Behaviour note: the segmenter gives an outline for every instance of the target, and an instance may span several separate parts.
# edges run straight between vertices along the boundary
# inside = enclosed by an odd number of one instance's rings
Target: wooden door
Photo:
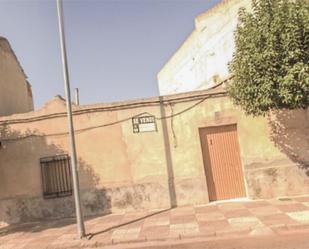
[[[228,199],[238,198],[246,196],[244,182],[244,178],[241,164],[239,147],[237,133],[237,126],[236,125],[230,125],[214,127],[209,127],[200,129],[200,134],[205,170],[210,201]]]

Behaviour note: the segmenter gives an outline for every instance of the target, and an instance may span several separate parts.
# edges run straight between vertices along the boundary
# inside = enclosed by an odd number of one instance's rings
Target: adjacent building
[[[158,74],[159,91],[161,95],[171,94],[206,89],[229,77],[228,67],[228,63],[231,59],[234,51],[234,32],[236,28],[238,19],[238,13],[240,8],[244,8],[250,11],[251,0],[224,0],[213,8],[195,18],[195,29],[177,51],[164,66]]]
[[[33,102],[32,95],[31,86],[27,80],[27,77],[20,64],[7,39],[3,37],[0,37],[0,116],[5,116],[17,113],[23,113],[28,112],[33,110]]]

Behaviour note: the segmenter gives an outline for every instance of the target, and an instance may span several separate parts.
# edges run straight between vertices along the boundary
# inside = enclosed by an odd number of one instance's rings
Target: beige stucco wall
[[[223,0],[222,2],[206,12],[195,18],[195,29],[181,46],[164,66],[158,74],[158,79],[160,94],[162,95],[186,92],[191,91],[205,89],[215,84],[228,77],[228,63],[232,58],[234,50],[234,32],[237,25],[238,14],[239,8],[243,7],[250,10],[250,0]]]
[[[270,119],[248,117],[232,105],[228,98],[224,96],[224,89],[212,90],[217,96],[205,100],[193,108],[178,115],[178,113],[192,106],[205,97],[206,91],[197,92],[165,97],[165,115],[177,114],[172,118],[164,119],[168,129],[177,205],[208,203],[207,187],[199,134],[199,128],[216,125],[237,123],[241,155],[249,198],[267,198],[305,194],[309,194],[309,184],[306,165],[309,161],[308,125],[309,117],[308,110],[278,113]],[[158,98],[101,105],[74,107],[74,117],[82,196],[85,214],[116,212],[123,210],[162,208],[170,206],[166,155],[163,137],[161,120],[157,120],[158,132],[134,134],[130,117],[146,112],[155,115],[158,119],[161,115]],[[69,216],[74,213],[72,197],[47,200],[42,199],[42,191],[39,158],[46,156],[52,156],[56,154],[68,153],[68,136],[64,134],[67,130],[64,101],[57,97],[41,109],[27,114],[21,114],[0,118],[1,135],[3,139],[0,154],[0,216],[3,221],[21,221],[44,217],[60,217]]]
[[[15,55],[10,46],[9,42],[4,38],[0,37],[0,116],[4,116],[16,113],[21,113],[28,112],[33,110],[33,104],[31,87],[29,83],[27,82],[25,73],[23,71]]]

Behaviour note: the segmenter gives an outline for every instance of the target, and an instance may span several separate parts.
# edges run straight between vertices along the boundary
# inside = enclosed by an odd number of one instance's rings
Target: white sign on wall
[[[136,117],[132,118],[133,129],[133,133],[134,133],[150,132],[157,131],[156,119],[155,116],[152,116],[148,115],[150,116],[146,116]]]

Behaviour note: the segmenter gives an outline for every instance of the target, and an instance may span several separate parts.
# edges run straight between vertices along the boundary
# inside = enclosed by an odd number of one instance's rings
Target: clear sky
[[[194,17],[220,2],[220,0],[95,0],[72,1],[66,0],[64,4],[65,26],[70,74],[71,84],[72,89],[76,87],[80,88],[80,100],[82,104],[105,102],[154,96],[158,96],[157,74],[165,63],[194,29]],[[36,109],[54,96],[58,94],[64,95],[56,6],[56,0],[0,0],[0,36],[6,37],[10,42],[27,75],[32,87]]]

